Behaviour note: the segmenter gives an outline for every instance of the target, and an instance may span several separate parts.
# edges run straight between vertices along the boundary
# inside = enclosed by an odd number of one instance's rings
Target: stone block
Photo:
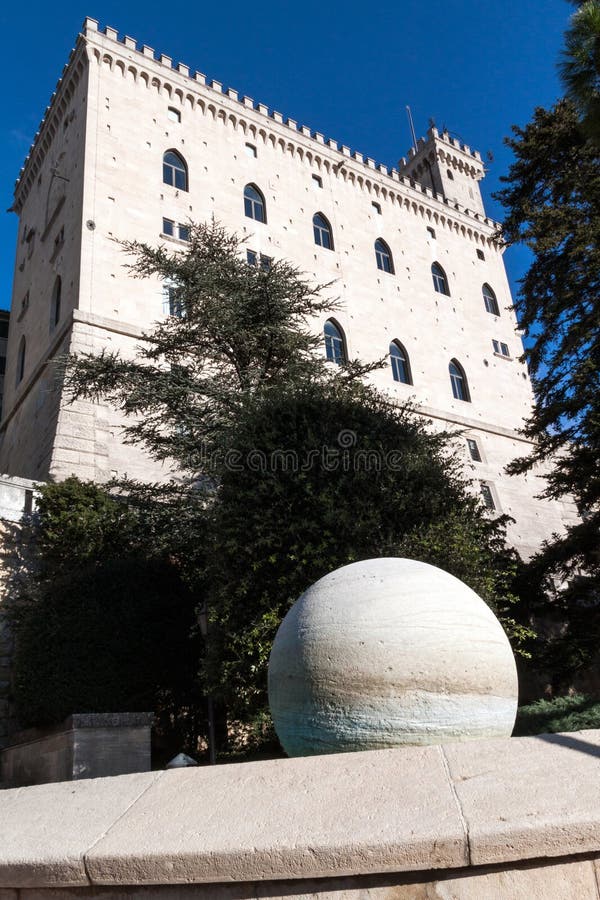
[[[113,779],[91,780],[62,784],[43,785],[22,789],[0,791],[0,884],[18,888],[83,885],[88,883],[84,862],[84,855],[125,811],[160,777],[162,773],[143,773]]]
[[[466,864],[466,837],[439,747],[390,750],[168,771],[86,856],[89,878],[96,884],[139,884],[268,879],[330,876],[355,872],[414,870],[435,867],[456,867]]]
[[[460,743],[447,745],[443,748],[469,834],[471,864],[478,865],[512,860],[590,852],[599,850],[600,820],[600,730],[526,738],[482,741],[474,745]]]
[[[148,771],[150,767],[150,731],[153,718],[152,713],[119,713],[115,714],[80,714],[69,717],[60,727],[50,730],[33,729],[14,736],[11,745],[0,754],[2,779],[12,787],[118,775]]]

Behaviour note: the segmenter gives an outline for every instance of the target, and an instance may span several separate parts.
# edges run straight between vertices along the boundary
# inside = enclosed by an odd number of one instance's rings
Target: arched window
[[[400,382],[411,385],[412,381],[409,358],[406,351],[400,342],[394,340],[390,345],[389,352],[390,356],[390,360],[394,381]]]
[[[436,292],[449,296],[450,296],[447,277],[442,267],[436,262],[431,265],[431,270],[434,288]]]
[[[482,288],[482,292],[485,308],[488,313],[499,316],[499,309],[496,296],[491,287],[486,282]]]
[[[453,359],[449,364],[449,370],[452,392],[455,399],[467,402],[470,402],[470,395],[466,376],[463,369],[457,360]]]
[[[393,261],[390,249],[383,239],[380,238],[375,241],[375,251],[377,266],[377,268],[390,274],[394,274],[394,270]]]
[[[318,213],[313,216],[313,227],[315,244],[324,248],[331,250],[333,250],[333,240],[331,227],[327,219],[320,213]]]
[[[183,158],[175,150],[170,150],[164,153],[163,160],[163,183],[184,191],[188,191],[188,175],[187,166]]]
[[[345,338],[342,329],[331,319],[325,323],[324,332],[326,355],[327,359],[339,365],[344,365],[347,361],[347,355],[346,351]]]
[[[263,195],[254,184],[247,184],[244,189],[244,208],[246,216],[259,222],[266,223],[266,210],[265,201]]]
[[[51,299],[50,312],[50,330],[54,329],[60,320],[61,310],[61,298],[62,284],[61,277],[57,276],[54,285]]]
[[[23,379],[25,369],[26,347],[26,341],[24,336],[22,336],[19,346],[17,358],[16,381],[17,386]]]

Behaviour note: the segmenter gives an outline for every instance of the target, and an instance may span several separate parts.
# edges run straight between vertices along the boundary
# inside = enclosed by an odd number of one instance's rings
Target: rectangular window
[[[257,150],[255,146],[250,143],[246,143],[245,146],[246,154],[252,158],[256,158],[257,156]]]
[[[476,440],[471,438],[467,438],[467,445],[469,450],[470,456],[472,460],[477,462],[481,462],[482,460],[479,448]]]
[[[434,228],[429,226],[427,227],[427,231],[431,238],[434,239],[436,238],[436,234]]]
[[[164,218],[163,219],[162,233],[168,236],[174,236],[175,232],[175,225],[174,221]]]
[[[168,107],[168,119],[175,122],[180,123],[181,121],[181,115],[180,111],[173,107]]]
[[[163,314],[171,316],[182,317],[184,312],[183,302],[179,296],[179,289],[175,283],[167,281],[163,283]]]
[[[477,257],[481,260],[485,260],[485,255],[482,249],[477,248],[476,253],[477,253]]]
[[[182,224],[178,224],[178,236],[180,240],[185,241],[190,241],[190,231],[189,226]]]
[[[381,206],[378,202],[374,201],[372,201],[372,206],[379,215],[383,214],[382,213]]]
[[[505,358],[510,358],[510,352],[507,344],[503,342],[499,342],[498,340],[492,340],[493,348],[495,353]]]
[[[320,188],[324,187],[323,186],[322,178],[319,176],[315,174],[312,175],[313,187]]]
[[[272,258],[266,255],[260,254],[260,268],[265,271],[270,269],[272,264]]]
[[[255,251],[251,250],[247,250],[247,264],[253,266],[257,266],[258,262],[258,255]]]
[[[481,497],[485,506],[489,510],[495,510],[496,507],[490,485],[489,485],[481,481],[480,486],[480,491]]]

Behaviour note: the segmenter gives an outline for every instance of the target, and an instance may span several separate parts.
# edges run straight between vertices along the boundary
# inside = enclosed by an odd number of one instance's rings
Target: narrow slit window
[[[467,438],[467,445],[471,459],[476,462],[481,462],[482,458],[478,444],[476,440],[472,438]]]
[[[496,505],[490,485],[484,482],[480,482],[480,494],[486,509],[492,511],[496,509]]]

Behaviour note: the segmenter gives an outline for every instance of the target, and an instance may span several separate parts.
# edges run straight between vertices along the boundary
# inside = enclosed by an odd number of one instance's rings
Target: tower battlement
[[[409,150],[408,159],[400,160],[398,169],[386,165],[323,134],[284,115],[280,112],[237,91],[182,62],[174,63],[171,57],[128,35],[121,35],[118,30],[110,26],[101,27],[96,19],[88,17],[83,22],[82,31],[58,82],[15,185],[15,210],[21,201],[20,194],[26,195],[37,173],[38,166],[33,163],[38,151],[44,156],[56,126],[51,122],[58,107],[57,125],[64,114],[66,104],[60,102],[66,76],[72,72],[75,57],[84,43],[109,45],[114,44],[119,53],[134,61],[133,54],[140,59],[136,62],[167,74],[170,81],[181,78],[187,87],[197,90],[213,92],[218,95],[219,103],[228,106],[234,104],[269,120],[274,128],[281,127],[286,131],[293,132],[295,141],[307,139],[320,147],[319,153],[327,153],[328,161],[325,166],[336,175],[348,176],[347,166],[356,166],[403,186],[405,190],[445,204],[444,216],[450,214],[477,220],[486,230],[485,240],[498,225],[486,216],[481,199],[478,204],[462,202],[463,198],[446,194],[425,178],[420,168],[422,153],[429,145],[432,133],[431,128],[427,137],[419,139],[419,151]],[[446,145],[446,155],[450,160],[450,151],[454,154],[452,164],[459,168],[465,168],[467,159],[481,167],[479,178],[484,174],[480,155],[445,132],[441,135],[433,128],[439,146]],[[364,180],[365,176],[357,175],[357,181]]]

